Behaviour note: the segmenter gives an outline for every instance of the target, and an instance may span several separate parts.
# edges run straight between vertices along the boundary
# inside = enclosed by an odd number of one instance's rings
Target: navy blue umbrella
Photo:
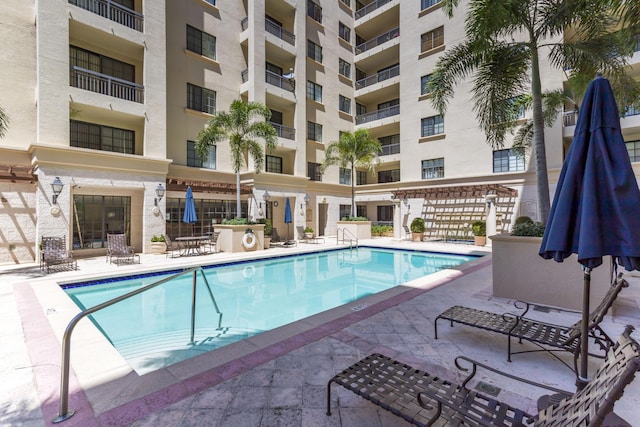
[[[187,188],[186,195],[185,206],[183,218],[183,222],[189,224],[195,223],[198,221],[191,187],[190,186]]]
[[[292,216],[290,202],[289,198],[287,196],[285,206],[284,221],[287,225],[287,243],[289,240],[289,225],[292,221]]]
[[[581,349],[581,367],[577,387],[583,387],[587,379],[589,294],[590,290],[590,270],[601,265],[603,256],[610,255],[628,270],[640,269],[640,193],[620,129],[619,113],[609,81],[599,76],[590,83],[585,95],[576,125],[573,141],[564,162],[539,253],[544,258],[561,262],[572,254],[576,254],[584,270],[584,280]]]

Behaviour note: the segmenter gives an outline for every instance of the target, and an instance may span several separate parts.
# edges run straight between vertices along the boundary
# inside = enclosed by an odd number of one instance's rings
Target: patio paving
[[[174,386],[159,386],[150,398],[128,398],[128,390],[121,391],[123,402],[94,404],[106,386],[86,387],[87,382],[100,383],[102,378],[85,379],[85,367],[73,364],[82,356],[71,360],[80,384],[72,382],[73,395],[69,406],[79,410],[75,416],[59,425],[200,426],[404,426],[409,424],[341,387],[332,386],[332,416],[326,416],[326,383],[334,374],[373,352],[379,352],[450,380],[459,381],[462,376],[453,365],[456,355],[465,355],[508,372],[567,390],[574,390],[574,375],[546,352],[515,355],[512,363],[506,362],[506,337],[459,325],[450,328],[443,322],[440,327],[438,340],[433,339],[433,320],[441,312],[455,303],[498,312],[513,310],[512,301],[491,296],[491,257],[487,256],[467,268],[442,277],[427,291],[416,289],[403,293],[393,293],[352,308],[351,313],[310,326],[302,333],[268,343],[263,350],[238,356],[226,354],[217,366],[202,367],[202,373]],[[0,349],[0,425],[42,426],[51,424],[50,419],[57,413],[60,362],[59,337],[70,318],[58,319],[65,310],[47,299],[56,281],[67,281],[107,274],[125,274],[148,268],[165,268],[247,256],[221,253],[209,256],[175,259],[143,254],[140,265],[118,267],[106,264],[103,257],[78,260],[79,271],[64,271],[44,275],[36,265],[0,266],[0,320],[3,326]],[[624,273],[631,286],[623,290],[611,314],[603,321],[602,328],[613,337],[619,336],[626,324],[640,325],[640,273]],[[477,379],[502,389],[498,397],[535,414],[535,401],[543,391],[479,371]],[[626,390],[614,411],[632,424],[640,419],[640,382],[637,378]],[[372,239],[361,244],[452,252],[476,250],[471,246],[428,243],[399,242],[388,239]],[[562,324],[573,324],[579,317],[578,313],[552,308],[548,313],[532,310],[531,316]],[[324,245],[300,245],[296,248],[271,249],[259,255],[310,250],[333,245],[332,238]],[[129,386],[136,389],[151,381],[166,381],[160,376],[142,375]],[[589,372],[594,373],[599,361],[592,360]],[[570,354],[560,356],[570,363]],[[212,357],[200,361],[210,364]]]

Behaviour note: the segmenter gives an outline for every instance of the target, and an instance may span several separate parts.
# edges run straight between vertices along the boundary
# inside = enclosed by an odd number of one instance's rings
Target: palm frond
[[[1,106],[0,109],[0,138],[3,138],[6,134],[8,127],[10,121],[8,116],[5,111]]]

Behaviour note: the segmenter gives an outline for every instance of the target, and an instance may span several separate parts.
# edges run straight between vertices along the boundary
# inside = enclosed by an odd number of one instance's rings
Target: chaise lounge
[[[62,266],[70,269],[77,270],[77,262],[74,258],[72,252],[67,250],[65,237],[47,237],[43,236],[41,240],[41,269],[45,270],[47,274],[50,272],[52,266]]]
[[[453,306],[437,316],[434,322],[435,338],[438,339],[438,320],[446,320],[450,322],[450,326],[457,323],[507,335],[507,360],[511,362],[511,355],[536,351],[547,351],[570,368],[565,362],[557,357],[553,352],[564,351],[572,353],[574,357],[573,370],[577,373],[577,362],[580,352],[581,331],[580,321],[570,326],[557,325],[524,317],[531,307],[530,303],[517,301],[513,304],[519,309],[524,309],[523,313],[519,315],[508,313],[500,314],[462,306]],[[589,335],[604,352],[614,343],[599,325],[622,289],[628,286],[627,281],[618,276],[600,303],[589,315]],[[513,338],[529,341],[541,348],[538,350],[512,351],[511,342]],[[603,358],[603,354],[589,354],[593,356]]]
[[[138,254],[136,254],[133,247],[127,245],[126,236],[125,234],[107,234],[107,257],[106,261],[109,262],[114,263],[119,266],[122,262],[129,263],[140,263],[140,258]]]
[[[461,371],[471,371],[462,384],[458,385],[380,354],[373,354],[352,365],[329,380],[327,387],[327,415],[331,416],[331,384],[336,383],[417,426],[431,426],[437,421],[439,425],[445,425],[486,426],[579,426],[598,427],[604,425],[626,426],[630,425],[613,413],[614,404],[623,394],[625,386],[633,380],[636,372],[640,370],[640,346],[630,335],[634,328],[628,325],[624,332],[608,350],[604,360],[594,377],[584,388],[574,394],[525,379],[506,374],[462,356],[456,359],[456,365]],[[533,386],[548,390],[555,394],[542,396],[538,401],[538,414],[534,415],[468,388],[467,384],[473,379],[478,367]],[[469,363],[471,368],[461,367],[461,362]]]

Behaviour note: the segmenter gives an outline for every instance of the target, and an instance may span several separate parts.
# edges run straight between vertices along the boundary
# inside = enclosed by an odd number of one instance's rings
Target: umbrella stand
[[[588,344],[589,323],[590,321],[588,313],[590,313],[590,292],[591,272],[591,268],[583,267],[583,300],[581,328],[581,342],[580,372],[576,379],[576,386],[578,391],[583,389],[589,383],[588,374]]]

